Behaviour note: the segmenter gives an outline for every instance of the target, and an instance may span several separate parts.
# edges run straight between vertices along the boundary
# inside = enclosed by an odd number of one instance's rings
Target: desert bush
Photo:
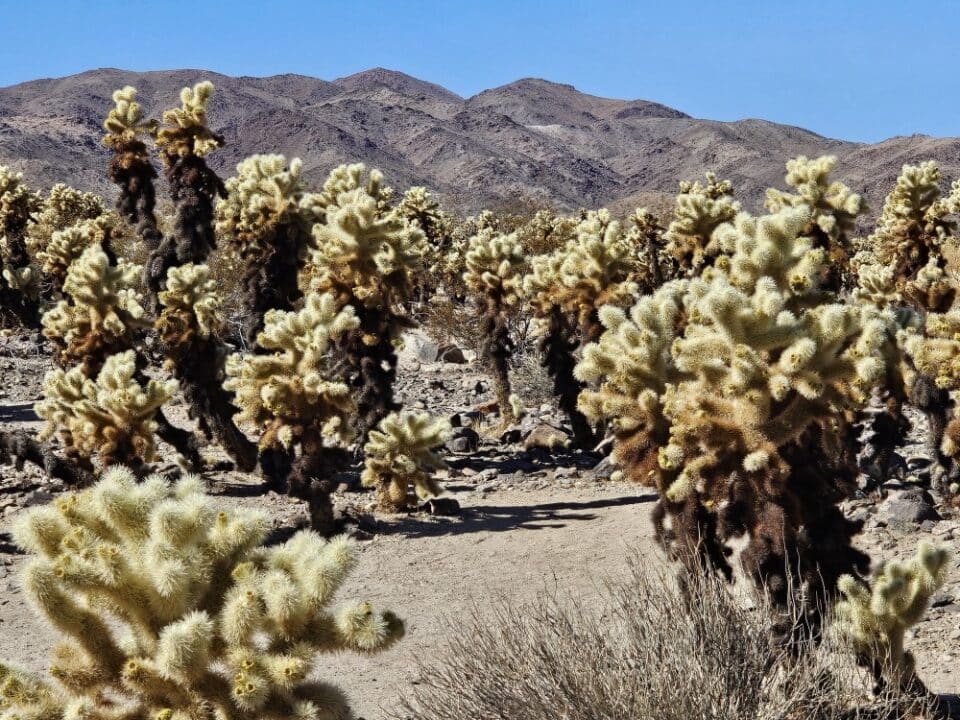
[[[395,346],[404,330],[414,325],[406,307],[413,296],[417,276],[425,270],[426,238],[418,226],[409,224],[389,206],[390,192],[382,185],[382,174],[374,169],[364,178],[366,171],[362,164],[334,169],[321,191],[324,220],[314,226],[306,271],[312,291],[332,294],[340,307],[353,306],[359,324],[337,340],[347,364],[346,371],[347,383],[357,392],[358,432],[362,441],[387,414],[398,409],[393,393],[397,362]]]
[[[576,374],[581,381],[599,383],[581,394],[580,407],[590,419],[610,421],[614,436],[614,455],[630,479],[655,487],[661,496],[655,514],[659,539],[680,558],[694,554],[730,574],[728,542],[746,535],[745,569],[784,606],[791,587],[801,589],[810,600],[810,625],[816,628],[818,608],[834,595],[839,575],[865,570],[869,559],[850,544],[860,525],[846,519],[837,504],[851,491],[856,473],[856,435],[851,421],[885,373],[887,324],[873,306],[837,303],[833,295],[818,289],[827,253],[803,233],[814,213],[803,205],[758,218],[742,214],[712,235],[724,254],[716,266],[699,278],[670,282],[626,312],[610,306],[600,312],[606,330],[597,343],[587,346]]]
[[[338,338],[360,325],[351,305],[341,308],[332,294],[308,293],[301,311],[269,310],[265,317],[265,326],[257,338],[258,352],[230,355],[226,362],[224,387],[235,394],[240,411],[239,420],[260,430],[261,467],[272,486],[309,502],[314,530],[331,535],[336,525],[331,497],[335,487],[332,477],[347,459],[340,447],[353,437],[356,403],[349,386],[338,378],[332,351]]]
[[[393,413],[385,418],[370,435],[364,447],[365,465],[361,478],[363,486],[377,488],[381,506],[396,509],[404,509],[432,495],[439,495],[443,490],[433,476],[434,472],[446,466],[435,450],[445,443],[451,431],[450,424],[444,419],[436,418],[427,413]]]
[[[316,720],[352,717],[346,696],[332,684],[310,678],[320,655],[347,650],[371,654],[389,646],[403,634],[403,623],[391,613],[376,613],[367,602],[351,602],[334,611],[329,605],[357,560],[353,544],[344,537],[327,542],[311,532],[300,532],[280,545],[264,546],[270,524],[259,512],[221,510],[203,493],[201,480],[190,476],[173,485],[156,475],[138,484],[130,472],[115,467],[93,488],[61,497],[54,505],[32,510],[19,520],[14,531],[16,543],[32,555],[23,572],[23,588],[35,610],[64,637],[53,653],[49,680],[0,663],[0,716],[7,718],[101,717],[120,718],[298,718]]]
[[[846,720],[882,718],[905,720],[926,709],[921,701],[890,690],[873,699],[866,694],[862,676],[834,642],[817,648],[808,640],[788,649],[771,642],[765,628],[764,600],[751,610],[712,575],[692,575],[681,585],[654,569],[647,559],[633,561],[628,578],[608,584],[599,600],[548,596],[524,606],[501,601],[494,608],[451,619],[456,628],[448,644],[422,665],[417,682],[391,716],[399,720],[448,720],[453,717],[480,720],[616,720],[709,718],[713,720]]]

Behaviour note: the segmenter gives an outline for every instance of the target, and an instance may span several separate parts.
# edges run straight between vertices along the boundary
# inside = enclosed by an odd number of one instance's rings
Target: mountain
[[[680,179],[697,179],[708,169],[732,181],[747,207],[757,207],[767,186],[782,186],[785,160],[796,155],[836,154],[841,160],[837,175],[878,207],[905,162],[936,159],[949,179],[960,177],[960,140],[910,135],[870,145],[829,139],[803,129],[755,119],[726,122],[697,119],[653,101],[603,99],[579,92],[573,86],[526,78],[465,99],[441,87],[398,72],[377,68],[331,81],[291,74],[260,78],[226,76],[202,70],[142,72],[100,69],[58,79],[42,79],[0,89],[0,162],[22,169],[30,183],[41,188],[59,181],[114,196],[104,172],[109,153],[101,143],[101,124],[114,89],[134,84],[147,113],[154,115],[177,102],[180,88],[206,78],[217,86],[210,110],[211,125],[223,133],[228,144],[209,158],[212,166],[227,177],[241,158],[254,153],[278,152],[303,158],[306,177],[318,182],[338,163],[362,161],[382,170],[395,188],[421,183],[461,211],[531,199],[565,208],[611,206],[621,210],[673,196]]]

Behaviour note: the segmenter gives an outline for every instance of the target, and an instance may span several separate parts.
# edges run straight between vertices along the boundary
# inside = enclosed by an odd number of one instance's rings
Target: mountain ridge
[[[21,169],[30,184],[42,188],[59,181],[114,197],[104,171],[110,154],[101,142],[101,123],[115,88],[134,84],[146,112],[153,116],[176,103],[180,88],[208,78],[217,86],[209,111],[211,125],[226,136],[227,145],[210,156],[211,166],[227,177],[238,161],[253,153],[276,153],[302,157],[306,178],[319,183],[336,164],[361,161],[381,169],[394,187],[422,184],[461,212],[527,200],[568,209],[606,205],[624,211],[636,203],[655,204],[675,195],[678,181],[697,179],[710,169],[732,182],[747,208],[760,205],[765,187],[782,187],[785,160],[797,155],[836,154],[840,162],[835,174],[876,206],[890,189],[902,165],[932,158],[940,163],[948,180],[960,176],[960,139],[910,135],[870,144],[827,138],[805,129],[760,119],[724,121],[697,118],[652,100],[603,98],[578,91],[573,85],[527,77],[465,98],[440,86],[391,69],[374,68],[331,80],[290,73],[263,77],[231,76],[195,68],[144,72],[100,68],[60,78],[45,78],[0,88],[0,162]]]

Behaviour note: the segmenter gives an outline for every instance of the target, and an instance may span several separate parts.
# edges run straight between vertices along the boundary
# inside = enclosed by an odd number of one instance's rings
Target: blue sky
[[[482,3],[466,2],[348,0],[295,3],[284,0],[182,1],[98,0],[0,0],[0,86],[106,66],[133,69],[205,68],[228,74],[265,75],[294,72],[330,79],[379,65],[441,84],[465,96],[523,77],[534,76],[575,85],[580,90],[603,96],[656,100],[698,117],[726,120],[757,117],[805,127],[832,137],[869,141],[916,132],[960,137],[960,2],[943,0],[910,3],[887,0],[861,1],[694,0],[643,2],[492,0]]]

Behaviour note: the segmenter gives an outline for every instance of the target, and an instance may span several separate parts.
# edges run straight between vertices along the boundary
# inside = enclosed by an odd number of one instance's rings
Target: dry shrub
[[[505,603],[488,612],[475,610],[470,617],[457,619],[448,646],[421,669],[419,682],[392,717],[421,720],[557,720],[815,720],[896,719],[923,716],[926,709],[903,697],[871,697],[864,674],[830,640],[819,646],[778,647],[769,633],[769,606],[758,600],[751,609],[717,578],[703,575],[687,578],[681,589],[675,581],[634,559],[627,580],[607,586],[600,602],[550,598],[524,607]]]

